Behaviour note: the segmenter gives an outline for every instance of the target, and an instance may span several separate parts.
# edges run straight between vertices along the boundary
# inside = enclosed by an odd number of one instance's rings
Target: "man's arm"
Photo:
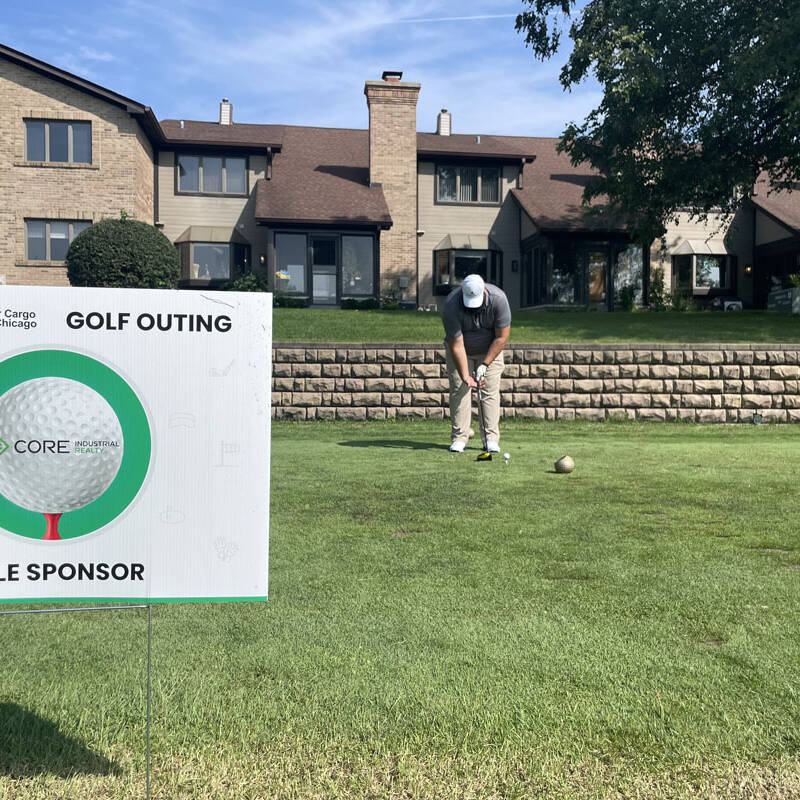
[[[467,383],[472,388],[476,388],[477,384],[473,376],[469,374],[468,362],[463,340],[463,334],[453,338],[447,338],[446,343],[449,349],[458,372],[463,381]]]
[[[510,331],[510,325],[503,328],[494,328],[495,337],[488,350],[484,362],[487,366],[492,363],[497,356],[502,352],[508,342]]]

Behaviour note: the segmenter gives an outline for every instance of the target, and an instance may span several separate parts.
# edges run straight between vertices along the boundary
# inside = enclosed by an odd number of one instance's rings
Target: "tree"
[[[591,0],[522,0],[529,8],[517,17],[516,26],[538,59],[549,59],[557,52],[567,25],[573,48],[559,78],[566,91],[593,73],[603,88],[602,101],[581,123],[569,123],[558,146],[576,163],[589,162],[599,173],[587,186],[583,198],[628,215],[630,231],[638,241],[649,242],[661,235],[677,208],[688,207],[703,216],[716,207],[731,211],[752,191],[757,178],[764,172],[775,189],[791,188],[800,176],[800,10],[796,0]]]
[[[153,226],[130,218],[122,211],[120,219],[105,219],[91,226],[79,234],[70,245],[66,258],[68,277],[71,284],[75,286],[130,288],[176,288],[180,275],[180,264],[176,249],[163,233]]]

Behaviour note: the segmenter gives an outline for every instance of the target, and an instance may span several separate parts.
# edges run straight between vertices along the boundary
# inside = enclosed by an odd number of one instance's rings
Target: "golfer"
[[[482,407],[486,440],[483,445],[487,452],[499,452],[500,380],[504,365],[503,354],[510,333],[511,315],[508,299],[501,289],[491,284],[486,284],[481,276],[472,273],[464,279],[461,286],[449,293],[443,305],[442,316],[445,333],[446,357],[450,396],[451,434],[450,452],[459,453],[464,451],[470,432],[472,406],[471,390],[480,387],[482,391]]]

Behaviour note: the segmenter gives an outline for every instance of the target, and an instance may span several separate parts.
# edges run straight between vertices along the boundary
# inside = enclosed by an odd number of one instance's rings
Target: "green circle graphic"
[[[59,523],[59,536],[65,540],[83,536],[102,528],[117,517],[129,506],[143,485],[149,468],[151,453],[151,433],[147,415],[137,395],[124,379],[109,367],[92,358],[72,351],[48,349],[21,353],[0,362],[0,397],[17,385],[33,379],[48,377],[66,378],[83,384],[100,394],[109,404],[118,418],[123,434],[123,456],[116,476],[104,493],[84,507],[65,513]],[[44,539],[45,522],[42,514],[21,508],[0,494],[0,527],[15,534],[32,539]]]

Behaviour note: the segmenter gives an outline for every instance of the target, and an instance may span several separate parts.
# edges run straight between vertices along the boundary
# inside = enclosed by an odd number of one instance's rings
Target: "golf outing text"
[[[135,320],[135,326],[141,331],[151,331],[155,330],[164,332],[173,330],[179,332],[215,332],[226,333],[230,331],[232,324],[231,318],[226,315],[176,313],[140,313]],[[91,312],[86,314],[76,311],[67,313],[66,322],[67,326],[75,331],[80,329],[122,331],[131,324],[131,314],[126,312]]]

